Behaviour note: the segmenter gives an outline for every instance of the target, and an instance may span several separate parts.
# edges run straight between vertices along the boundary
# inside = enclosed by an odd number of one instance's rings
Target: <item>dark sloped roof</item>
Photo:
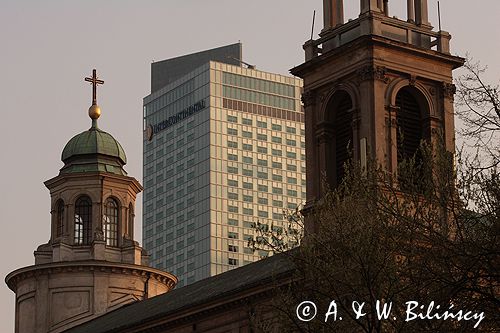
[[[199,281],[195,283],[152,298],[127,305],[64,332],[67,333],[106,333],[119,332],[123,329],[169,315],[185,309],[234,295],[238,293],[258,286],[265,285],[274,279],[288,274],[292,271],[294,266],[287,254],[278,254],[251,264]]]
[[[242,54],[242,43],[237,43],[199,52],[152,63],[151,66],[151,93],[153,93],[197,68],[211,61],[216,61],[237,66],[241,66]]]

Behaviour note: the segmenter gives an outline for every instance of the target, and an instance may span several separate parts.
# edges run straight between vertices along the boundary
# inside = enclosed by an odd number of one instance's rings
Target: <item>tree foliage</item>
[[[285,253],[296,267],[293,283],[282,286],[270,308],[261,308],[265,316],[256,316],[256,327],[262,331],[271,332],[464,332],[478,331],[491,332],[500,329],[499,271],[500,189],[499,177],[494,169],[471,173],[468,168],[455,170],[447,152],[421,145],[424,166],[409,161],[400,167],[397,178],[376,167],[374,162],[366,171],[354,164],[346,168],[346,176],[341,186],[328,192],[307,217],[315,222],[317,232],[306,235],[299,249]],[[441,315],[447,310],[457,316],[459,309],[479,317],[469,320],[419,319],[407,320],[409,301],[418,302],[418,307],[412,311],[426,315],[430,304],[435,304],[429,315]],[[318,315],[311,321],[299,321],[296,307],[305,300],[315,302]],[[392,304],[390,317],[381,320],[377,311],[377,305]],[[325,323],[325,316],[333,300],[337,308],[337,321],[332,314]],[[353,306],[354,301],[364,304],[361,317],[357,318]],[[266,230],[266,238],[272,238],[273,230]],[[457,182],[457,172],[461,174],[461,180]],[[277,253],[283,249],[278,246],[274,248]]]
[[[473,155],[463,148],[454,158],[443,149],[422,144],[417,158],[408,159],[398,165],[397,175],[388,174],[373,161],[365,171],[353,162],[346,167],[346,175],[342,184],[325,195],[306,217],[315,223],[316,232],[307,234],[299,248],[289,252],[288,230],[302,230],[305,218],[297,211],[288,213],[288,228],[278,234],[274,228],[257,228],[258,237],[251,244],[257,248],[264,247],[287,256],[296,269],[291,283],[277,283],[277,294],[272,303],[261,307],[254,319],[256,331],[271,332],[500,332],[500,250],[499,246],[500,226],[500,109],[499,86],[488,84],[483,78],[486,68],[468,57],[464,67],[465,72],[456,80],[457,92],[455,110],[464,124],[462,134],[468,146],[476,149]],[[317,309],[316,317],[308,322],[298,319],[298,305],[307,300],[315,302]],[[392,305],[389,317],[380,319],[380,311],[383,304]],[[413,305],[412,301],[419,303],[412,313],[422,316],[408,321],[408,307]],[[363,303],[362,316],[357,317],[353,307]],[[334,300],[337,313],[324,316],[332,306]],[[443,319],[446,312],[455,316]],[[293,234],[301,238],[301,232]]]

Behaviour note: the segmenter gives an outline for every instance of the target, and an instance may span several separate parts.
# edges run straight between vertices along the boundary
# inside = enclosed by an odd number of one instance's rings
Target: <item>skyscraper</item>
[[[225,59],[238,64],[241,60],[241,43],[155,63],[152,67],[152,93],[144,99],[144,183],[143,244],[152,256],[151,264],[155,267],[169,270],[178,276],[180,286],[214,275],[259,259],[268,255],[266,251],[254,251],[247,246],[249,238],[255,237],[253,225],[259,222],[278,228],[283,227],[283,210],[296,207],[305,200],[305,186],[304,117],[300,100],[302,81],[296,78],[270,73],[226,63]],[[167,84],[160,88],[161,81]],[[172,75],[162,79],[161,75]]]

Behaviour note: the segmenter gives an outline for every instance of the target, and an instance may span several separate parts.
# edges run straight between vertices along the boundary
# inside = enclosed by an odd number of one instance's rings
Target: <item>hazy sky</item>
[[[72,136],[91,127],[87,112],[91,102],[91,87],[82,80],[94,67],[105,84],[99,88],[98,97],[102,112],[100,127],[118,139],[126,151],[129,163],[126,168],[130,175],[142,181],[142,98],[150,92],[150,62],[242,41],[244,61],[257,65],[258,69],[286,74],[288,70],[303,61],[302,43],[310,36],[313,9],[317,11],[315,35],[320,31],[322,24],[322,0],[169,0],[165,1],[97,0],[76,1],[0,0],[0,101],[1,105],[0,136],[1,158],[0,169],[2,194],[0,202],[1,246],[1,276],[5,277],[11,270],[34,264],[33,251],[49,239],[50,211],[49,193],[42,182],[57,175],[62,165],[60,158],[63,147]],[[500,50],[498,34],[500,30],[500,0],[441,0],[442,27],[453,35],[451,46],[454,54],[464,55],[467,50],[489,67],[488,80],[498,82],[500,75]],[[0,332],[14,332],[14,295],[3,283],[0,287]],[[391,14],[405,19],[403,7],[405,0],[390,0]],[[346,18],[354,18],[359,10],[359,0],[346,0]],[[136,239],[141,240],[140,232],[142,200],[140,195],[137,202]],[[437,1],[429,0],[431,22],[437,27]]]

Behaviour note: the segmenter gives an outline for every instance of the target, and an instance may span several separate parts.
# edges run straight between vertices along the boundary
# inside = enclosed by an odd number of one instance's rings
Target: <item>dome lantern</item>
[[[123,167],[126,163],[126,156],[121,144],[108,133],[98,128],[97,121],[101,114],[101,110],[97,103],[97,85],[105,83],[98,79],[95,68],[91,77],[86,77],[85,81],[90,82],[92,86],[92,104],[88,111],[89,116],[92,120],[92,125],[90,129],[79,134],[70,139],[63,150],[61,158],[65,165],[59,172],[63,173],[96,172],[98,171],[126,175],[126,173]]]

